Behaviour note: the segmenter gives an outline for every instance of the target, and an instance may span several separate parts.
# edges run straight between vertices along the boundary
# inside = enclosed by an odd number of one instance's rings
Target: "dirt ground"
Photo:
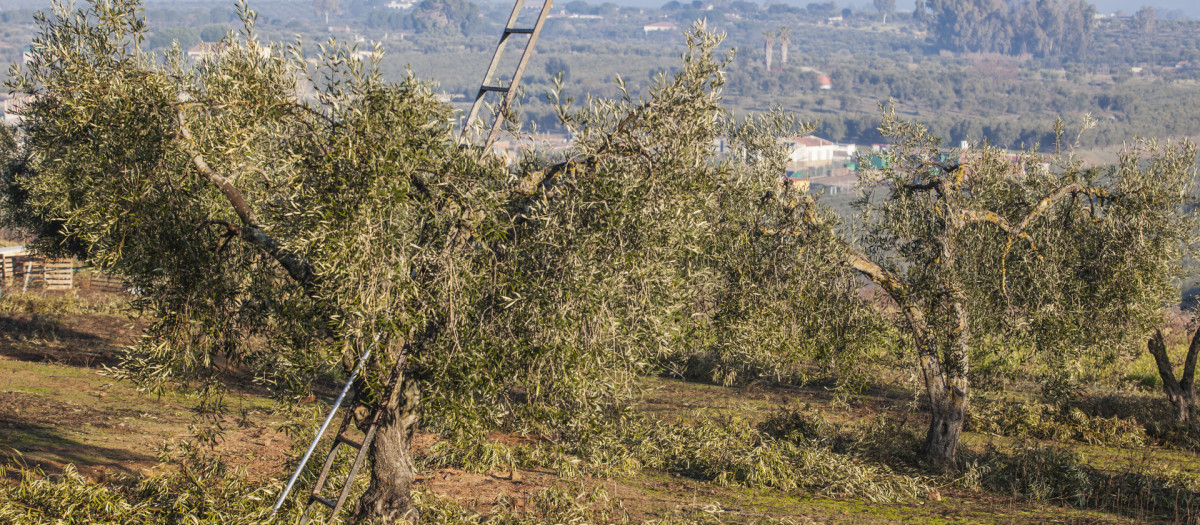
[[[138,334],[138,325],[116,313],[78,313],[47,316],[29,312],[0,313],[0,454],[8,478],[16,475],[16,464],[39,468],[52,476],[71,463],[85,476],[100,482],[122,476],[148,475],[164,467],[159,454],[192,437],[193,401],[175,391],[156,396],[138,392],[129,382],[114,379],[107,367],[114,366],[121,346],[130,344]],[[520,509],[534,493],[555,484],[576,483],[580,492],[603,486],[632,522],[681,511],[715,513],[738,522],[754,522],[767,517],[786,517],[798,523],[1131,523],[1135,521],[1108,514],[1031,503],[984,494],[946,492],[939,502],[884,504],[766,490],[735,489],[664,472],[649,472],[630,479],[587,478],[583,482],[559,480],[552,471],[532,469],[474,474],[454,469],[419,472],[418,483],[437,495],[451,498],[481,514],[503,500]],[[827,390],[754,386],[732,388],[664,379],[650,379],[640,410],[667,417],[700,409],[759,414],[796,401],[829,408],[836,404]],[[232,398],[234,416],[225,421],[226,433],[215,451],[257,479],[283,479],[290,473],[289,452],[296,444],[276,427],[282,421],[271,411],[271,401],[252,391]],[[855,408],[841,407],[847,418],[873,406],[910,402],[901,391],[870,392]],[[415,452],[422,454],[437,441],[434,434],[418,433]],[[514,442],[530,438],[493,434],[493,441]]]

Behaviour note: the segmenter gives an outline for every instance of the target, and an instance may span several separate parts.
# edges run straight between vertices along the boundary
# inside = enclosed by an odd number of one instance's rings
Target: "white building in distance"
[[[857,147],[853,144],[838,144],[813,135],[802,137],[792,137],[781,140],[789,150],[788,163],[801,166],[815,166],[831,164],[837,161],[847,161],[855,155]]]
[[[678,31],[678,26],[671,22],[659,22],[650,24],[644,26],[643,29],[646,34],[657,31]]]

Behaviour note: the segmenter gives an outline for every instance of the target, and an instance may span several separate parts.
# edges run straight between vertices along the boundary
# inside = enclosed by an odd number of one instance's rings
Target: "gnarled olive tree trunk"
[[[411,449],[412,439],[418,419],[418,409],[420,397],[416,381],[406,378],[398,383],[391,395],[391,400],[381,409],[386,411],[373,441],[370,446],[369,456],[371,460],[369,487],[357,502],[354,522],[375,523],[416,522],[418,515],[411,498],[411,487],[415,472]]]
[[[917,344],[918,363],[930,403],[931,419],[923,451],[924,459],[937,469],[953,469],[956,448],[964,426],[969,397],[968,393],[969,347],[970,337],[967,312],[957,283],[949,281],[945,285],[953,302],[950,306],[954,312],[956,324],[951,335],[951,345],[944,354],[939,353],[938,338],[931,328],[921,307],[912,301],[908,287],[899,277],[873,261],[860,251],[843,242],[846,263],[881,286],[899,306],[909,330]],[[943,253],[944,257],[952,254]]]
[[[965,393],[960,395],[948,391],[938,399],[931,399],[931,419],[923,451],[926,460],[938,470],[949,470],[953,469],[957,447],[964,425],[968,398]]]
[[[969,401],[968,362],[969,338],[966,310],[960,299],[953,302],[956,319],[954,340],[942,360],[922,360],[923,373],[927,376],[926,389],[930,399],[931,419],[923,451],[925,460],[939,470],[953,470],[957,447],[964,425]]]
[[[1168,399],[1175,408],[1177,421],[1182,422],[1188,422],[1196,408],[1197,400],[1194,392],[1193,381],[1197,355],[1200,351],[1200,328],[1193,335],[1183,367],[1181,378],[1177,381],[1173,371],[1173,366],[1167,353],[1164,339],[1161,330],[1157,330],[1148,342],[1148,350],[1154,358]]]

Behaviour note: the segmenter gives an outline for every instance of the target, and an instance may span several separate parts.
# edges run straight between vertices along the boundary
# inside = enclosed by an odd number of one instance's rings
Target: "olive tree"
[[[1061,147],[1053,158],[1027,152],[1016,157],[992,147],[960,153],[956,162],[943,159],[939,142],[920,125],[900,120],[893,110],[886,112],[881,131],[894,142],[884,169],[866,172],[861,179],[861,248],[847,246],[843,261],[885,289],[899,311],[899,319],[912,341],[932,414],[923,453],[932,466],[951,468],[969,404],[971,356],[1002,353],[1014,347],[1059,357],[1062,363],[1090,353],[1134,349],[1160,320],[1160,308],[1175,295],[1172,267],[1193,220],[1187,211],[1194,170],[1194,149],[1188,142],[1160,147],[1150,142],[1124,152],[1115,167],[1088,167]],[[805,221],[813,234],[830,235],[832,231],[815,216]]]
[[[799,219],[786,211],[786,201],[799,195],[798,183],[785,183],[782,178],[788,153],[778,138],[812,128],[780,110],[738,119],[721,106],[725,67],[733,55],[714,56],[723,35],[709,33],[701,23],[686,35],[688,47],[680,74],[655,78],[644,99],[631,97],[618,77],[621,98],[594,99],[576,112],[560,106],[560,117],[575,138],[568,160],[570,196],[559,199],[552,212],[571,236],[591,239],[574,258],[585,266],[603,269],[607,280],[579,288],[578,294],[614,293],[611,297],[592,302],[625,312],[628,342],[672,373],[732,384],[761,377],[782,379],[789,364],[814,361],[827,371],[846,371],[884,339],[885,329],[874,309],[859,297],[854,272],[828,262],[840,244],[795,234]],[[833,223],[835,215],[823,206],[815,211]],[[726,144],[721,155],[714,150],[717,142]],[[578,276],[595,273],[581,267]],[[564,236],[546,228],[542,234]]]
[[[360,403],[386,412],[371,448],[371,485],[359,502],[359,517],[394,518],[408,514],[412,464],[409,445],[420,397],[415,373],[405,362],[434,336],[455,298],[446,281],[469,281],[477,276],[453,263],[474,250],[469,239],[491,226],[479,218],[500,201],[491,181],[502,172],[469,159],[448,141],[450,112],[418,81],[386,85],[345,47],[330,47],[325,60],[305,81],[302,57],[263,52],[252,31],[253,14],[242,5],[247,32],[217,56],[191,67],[176,47],[160,62],[139,50],[143,27],[134,2],[104,2],[76,12],[60,5],[52,15],[42,15],[29,66],[14,69],[10,87],[27,97],[17,135],[23,150],[14,153],[6,183],[13,217],[41,230],[37,248],[46,252],[70,250],[127,279],[139,292],[133,303],[152,320],[145,339],[125,366],[145,382],[187,378],[212,391],[218,387],[215,366],[222,361],[250,368],[260,380],[303,391],[332,354],[351,364],[375,339],[380,347],[358,391]],[[300,100],[297,93],[306,81],[318,88],[312,100]]]
[[[771,134],[791,124],[777,115],[739,124],[719,107],[723,62],[712,56],[721,39],[700,27],[688,33],[689,46],[679,73],[658,78],[646,99],[591,100],[578,112],[561,111],[579,138],[566,158],[525,157],[514,169],[455,142],[451,111],[419,80],[386,83],[348,47],[331,41],[314,69],[306,63],[298,45],[266,47],[255,38],[253,12],[241,5],[245,31],[225,42],[223,52],[191,65],[176,47],[160,57],[141,51],[144,28],[137,0],[117,0],[75,11],[61,5],[40,17],[29,64],[14,66],[9,87],[25,97],[18,129],[5,140],[3,183],[7,222],[39,232],[37,251],[76,255],[129,281],[138,291],[133,303],[152,323],[122,366],[147,387],[183,380],[201,388],[207,408],[219,415],[220,369],[236,365],[293,399],[308,393],[314,379],[339,363],[346,371],[369,346],[378,347],[357,388],[358,403],[386,414],[370,450],[370,485],[358,504],[357,519],[411,519],[412,435],[423,403],[468,432],[482,425],[542,421],[569,426],[629,392],[628,378],[667,349],[699,340],[716,317],[715,301],[746,317],[737,297],[755,297],[754,280],[730,287],[729,275],[785,273],[842,250],[833,241],[805,251],[776,190],[783,154]],[[842,279],[805,289],[831,297],[854,296],[848,272],[833,272]],[[737,137],[737,157],[714,159],[712,140],[723,131]],[[747,254],[774,246],[757,273],[738,271]]]
[[[1192,333],[1179,376],[1175,376],[1175,367],[1170,358],[1162,330],[1156,327],[1147,344],[1147,349],[1154,359],[1167,399],[1174,408],[1177,423],[1190,423],[1197,404],[1194,386],[1195,369],[1200,352],[1200,328]],[[1179,243],[1174,251],[1168,252],[1172,257],[1156,261],[1162,268],[1162,276],[1179,276],[1183,271],[1184,253],[1195,246],[1198,225],[1195,210],[1196,201],[1189,200],[1186,207],[1182,207],[1173,214],[1163,218],[1169,222],[1167,226],[1170,236],[1164,235],[1164,241]],[[1194,151],[1190,147],[1181,151],[1179,155],[1161,157],[1155,160],[1155,167],[1160,170],[1188,173],[1195,169]]]
[[[1200,329],[1192,335],[1182,367],[1180,376],[1176,377],[1174,372],[1175,368],[1168,354],[1165,340],[1161,330],[1156,330],[1147,343],[1148,350],[1154,359],[1158,373],[1162,382],[1165,395],[1175,410],[1176,420],[1181,423],[1186,423],[1190,421],[1197,403],[1194,386],[1194,380],[1197,358],[1200,354]]]

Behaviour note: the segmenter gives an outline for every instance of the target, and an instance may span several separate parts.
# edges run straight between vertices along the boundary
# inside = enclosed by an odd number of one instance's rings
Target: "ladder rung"
[[[362,445],[358,442],[354,441],[342,434],[339,434],[335,439],[339,442],[346,444],[352,447],[357,449],[361,449]]]
[[[314,493],[310,495],[311,500],[318,502],[325,505],[330,508],[334,508],[337,504],[335,502],[328,500]]]
[[[536,30],[533,28],[505,28],[504,32],[507,34],[532,34]]]
[[[486,86],[481,86],[481,91],[488,92],[488,91],[506,93],[509,89],[508,87],[500,86],[490,86],[484,85]]]

